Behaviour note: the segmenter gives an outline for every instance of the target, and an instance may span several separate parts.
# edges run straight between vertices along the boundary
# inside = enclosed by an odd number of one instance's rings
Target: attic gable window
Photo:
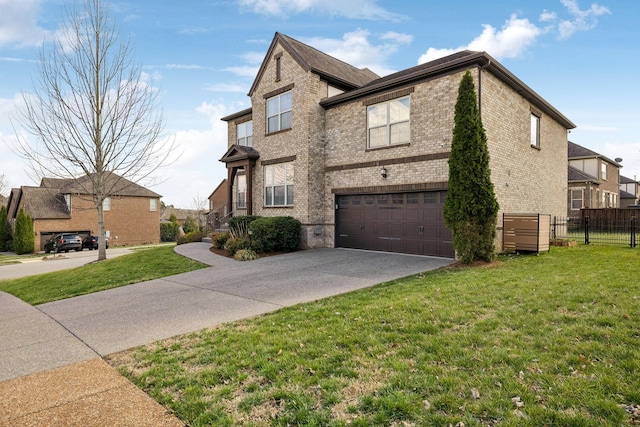
[[[267,133],[271,133],[292,128],[292,92],[289,91],[284,93],[277,95],[267,99]]]
[[[275,81],[278,82],[281,80],[281,59],[283,55],[282,51],[274,56],[274,59],[276,63],[276,72]]]
[[[409,143],[410,135],[410,96],[404,97],[368,106],[367,109],[367,148],[376,148],[394,145]]]

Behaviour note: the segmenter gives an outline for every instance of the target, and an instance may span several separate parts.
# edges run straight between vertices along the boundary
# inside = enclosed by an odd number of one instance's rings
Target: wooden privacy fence
[[[545,214],[509,214],[505,213],[503,216],[503,250],[506,252],[525,251],[540,252],[549,250],[550,246],[551,215]]]

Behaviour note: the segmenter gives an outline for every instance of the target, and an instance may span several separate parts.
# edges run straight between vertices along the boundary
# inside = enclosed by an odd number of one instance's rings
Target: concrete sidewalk
[[[103,394],[120,389],[119,375],[107,366],[99,367],[96,377],[105,383],[87,389],[80,381],[78,393],[72,386],[72,378],[93,377],[92,369],[103,364],[100,357],[165,338],[276,310],[282,307],[352,291],[397,278],[449,265],[453,260],[406,255],[341,249],[319,249],[302,251],[245,262],[238,262],[210,253],[208,242],[176,246],[176,252],[205,263],[211,267],[192,272],[32,307],[6,294],[0,294],[0,382],[0,401],[23,383],[40,391],[24,396],[52,396],[49,405],[39,404],[40,400],[13,403],[0,409],[0,425],[28,425],[39,416],[59,417],[57,408],[67,407],[65,423],[56,424],[48,419],[47,425],[129,425],[125,421],[96,423],[85,417],[87,409],[104,413],[104,418],[127,412],[118,407],[127,403],[105,398]],[[79,396],[71,403],[55,399],[56,390],[42,391],[42,385],[64,385],[59,394]],[[155,408],[154,417],[175,422],[155,401],[147,401],[151,408]],[[67,394],[66,383],[71,389]]]

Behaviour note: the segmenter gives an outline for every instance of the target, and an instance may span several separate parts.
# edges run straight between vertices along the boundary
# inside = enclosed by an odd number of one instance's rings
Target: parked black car
[[[94,235],[95,236],[89,236],[85,237],[82,241],[82,249],[87,248],[90,250],[98,249],[99,239],[99,237]],[[105,238],[105,244],[107,250],[109,247],[109,242],[108,238]]]
[[[57,253],[63,251],[68,253],[70,249],[71,250],[82,251],[82,240],[78,234],[66,233],[62,233],[64,234],[59,234],[53,237],[46,242],[44,247],[45,253],[49,253],[53,251]]]

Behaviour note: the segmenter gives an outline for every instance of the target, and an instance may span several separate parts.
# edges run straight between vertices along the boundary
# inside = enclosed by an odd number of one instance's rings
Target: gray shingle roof
[[[623,167],[619,163],[613,160],[594,151],[573,142],[568,141],[568,159],[589,158],[598,157],[618,167]]]
[[[362,86],[380,77],[370,70],[366,68],[360,69],[283,34],[276,32],[273,40],[270,46],[249,92],[250,97],[255,90],[258,83],[262,77],[268,61],[272,60],[273,51],[278,43],[283,46],[304,70],[313,72],[319,75],[330,83],[346,90],[357,88]]]
[[[33,219],[69,219],[71,216],[63,195],[59,193],[56,189],[44,187],[31,187],[21,186],[23,203],[25,210]]]
[[[568,165],[568,182],[581,182],[590,181],[594,183],[598,183],[600,182],[597,178],[590,175]]]
[[[109,173],[106,177],[106,186],[108,194],[112,196],[120,196],[141,197],[158,198],[162,196],[144,187],[129,180],[112,173]],[[95,174],[82,177],[75,180],[67,180],[66,185],[59,187],[60,192],[64,194],[94,194],[94,182]]]

